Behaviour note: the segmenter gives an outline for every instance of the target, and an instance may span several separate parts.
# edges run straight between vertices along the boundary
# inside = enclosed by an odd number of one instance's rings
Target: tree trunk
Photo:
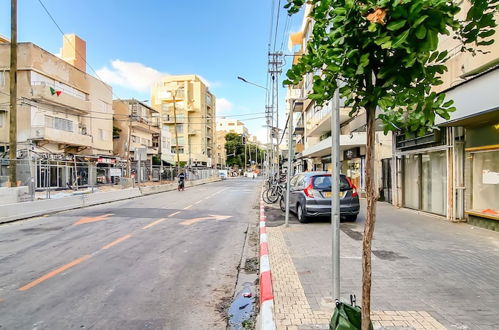
[[[367,138],[365,171],[366,181],[367,216],[364,228],[363,240],[362,272],[362,330],[369,330],[371,308],[370,310],[371,282],[371,254],[372,240],[374,231],[376,208],[376,193],[374,187],[374,164],[375,142],[375,128],[376,106],[370,105],[366,107]]]

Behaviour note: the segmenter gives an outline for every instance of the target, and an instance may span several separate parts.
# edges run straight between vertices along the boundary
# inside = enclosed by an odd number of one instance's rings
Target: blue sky
[[[115,97],[124,98],[134,97],[143,100],[150,99],[148,85],[158,74],[199,74],[210,83],[210,88],[220,101],[218,114],[231,115],[254,113],[251,117],[263,116],[265,101],[265,90],[237,81],[238,74],[257,84],[266,85],[267,49],[270,31],[272,0],[199,0],[181,1],[165,0],[161,1],[103,0],[68,1],[64,0],[42,0],[64,33],[75,33],[87,41],[87,62],[97,71],[99,76],[113,85]],[[62,44],[62,35],[37,0],[19,1],[18,16],[18,40],[32,42],[53,53],[57,53]],[[10,1],[0,1],[0,34],[10,37]],[[264,119],[246,120],[240,116],[252,133],[264,137]],[[277,36],[277,49],[283,37],[287,14],[281,9],[280,21]],[[301,15],[295,15],[289,22],[289,31],[296,31],[301,23]],[[286,36],[283,52],[288,53]],[[95,75],[88,67],[87,73]],[[279,95],[286,95],[283,88]],[[282,0],[281,5],[287,2]]]

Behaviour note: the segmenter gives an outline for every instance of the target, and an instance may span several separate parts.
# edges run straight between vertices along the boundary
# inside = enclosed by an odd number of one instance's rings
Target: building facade
[[[465,221],[491,229],[499,230],[499,100],[497,93],[499,82],[499,45],[497,41],[499,30],[496,28],[496,42],[489,46],[482,46],[475,56],[461,52],[459,42],[452,35],[442,37],[439,44],[440,50],[448,50],[449,58],[446,64],[448,71],[442,75],[443,84],[434,88],[435,92],[445,92],[448,99],[454,100],[455,112],[450,113],[449,121],[437,116],[436,123],[439,128],[422,137],[414,136],[408,138],[402,133],[394,137],[394,161],[395,167],[393,173],[396,189],[394,196],[394,205],[441,215],[452,221]],[[462,8],[461,15],[465,15],[470,3],[466,1],[461,4]]]
[[[172,136],[172,146],[171,151],[174,155],[175,163],[178,157],[181,164],[196,167],[214,167],[216,157],[216,101],[215,97],[209,90],[205,82],[198,75],[179,75],[175,76],[164,76],[151,90],[151,106],[159,112],[162,125],[168,127]]]
[[[240,121],[235,119],[220,118],[218,119],[217,120],[217,130],[220,131],[224,131],[227,133],[234,133],[246,136],[249,136],[249,132],[244,123]]]
[[[159,115],[158,111],[143,103],[134,99],[129,99],[125,100],[113,100],[113,111],[114,149],[113,147],[114,154],[124,160],[136,161],[135,153],[137,148],[146,148],[147,162],[152,162],[154,156],[159,158],[160,150],[160,138]]]
[[[29,177],[35,177],[35,187],[64,187],[76,181],[81,185],[95,184],[98,176],[107,175],[102,169],[114,164],[116,159],[113,155],[113,136],[112,87],[86,73],[84,64],[77,67],[31,43],[18,43],[18,71],[17,76],[18,88],[17,127],[18,158],[36,162],[36,166],[28,171],[32,172]],[[10,43],[0,43],[0,152],[7,152],[9,140],[8,106],[9,102],[9,69]],[[64,45],[65,53],[68,57],[72,50],[75,59],[81,64],[83,54],[75,50],[85,48],[77,37],[78,43],[71,49],[65,49],[70,45]],[[41,164],[48,161],[61,162],[44,169]],[[71,167],[64,163],[69,161],[84,165]],[[27,176],[18,175],[22,184],[22,178]],[[111,178],[107,176],[106,181]]]

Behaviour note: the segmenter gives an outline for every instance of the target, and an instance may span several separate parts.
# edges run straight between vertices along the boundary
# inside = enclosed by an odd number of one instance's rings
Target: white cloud
[[[228,100],[224,98],[217,98],[216,101],[216,105],[217,113],[226,113],[231,111],[233,107],[233,104]]]
[[[105,82],[112,85],[117,85],[139,92],[149,92],[152,85],[158,81],[162,76],[167,75],[143,64],[138,62],[128,62],[117,59],[111,62],[111,67],[105,66],[97,70],[97,75]]]

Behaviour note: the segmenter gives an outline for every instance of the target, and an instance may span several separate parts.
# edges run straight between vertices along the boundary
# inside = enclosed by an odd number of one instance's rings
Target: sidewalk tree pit
[[[337,88],[347,107],[351,107],[350,117],[356,116],[363,109],[366,114],[367,135],[366,156],[366,188],[367,210],[363,237],[362,278],[362,330],[368,330],[370,323],[371,263],[371,243],[374,231],[377,194],[374,189],[374,153],[375,122],[378,118],[383,124],[385,134],[392,131],[422,135],[436,128],[434,124],[437,115],[448,120],[451,112],[455,110],[452,100],[446,100],[445,94],[432,91],[432,87],[442,84],[440,77],[447,69],[445,64],[449,57],[449,52],[438,50],[439,36],[451,34],[462,43],[459,51],[480,52],[486,51],[485,47],[492,44],[496,24],[494,19],[499,0],[471,0],[471,6],[462,20],[459,15],[461,9],[456,2],[437,0],[389,0],[367,1],[339,0],[289,0],[285,7],[290,15],[298,13],[306,3],[312,6],[309,16],[314,22],[312,33],[307,43],[305,54],[288,71],[284,85],[297,85],[305,74],[313,74],[313,90],[308,96],[318,107],[330,102]]]

